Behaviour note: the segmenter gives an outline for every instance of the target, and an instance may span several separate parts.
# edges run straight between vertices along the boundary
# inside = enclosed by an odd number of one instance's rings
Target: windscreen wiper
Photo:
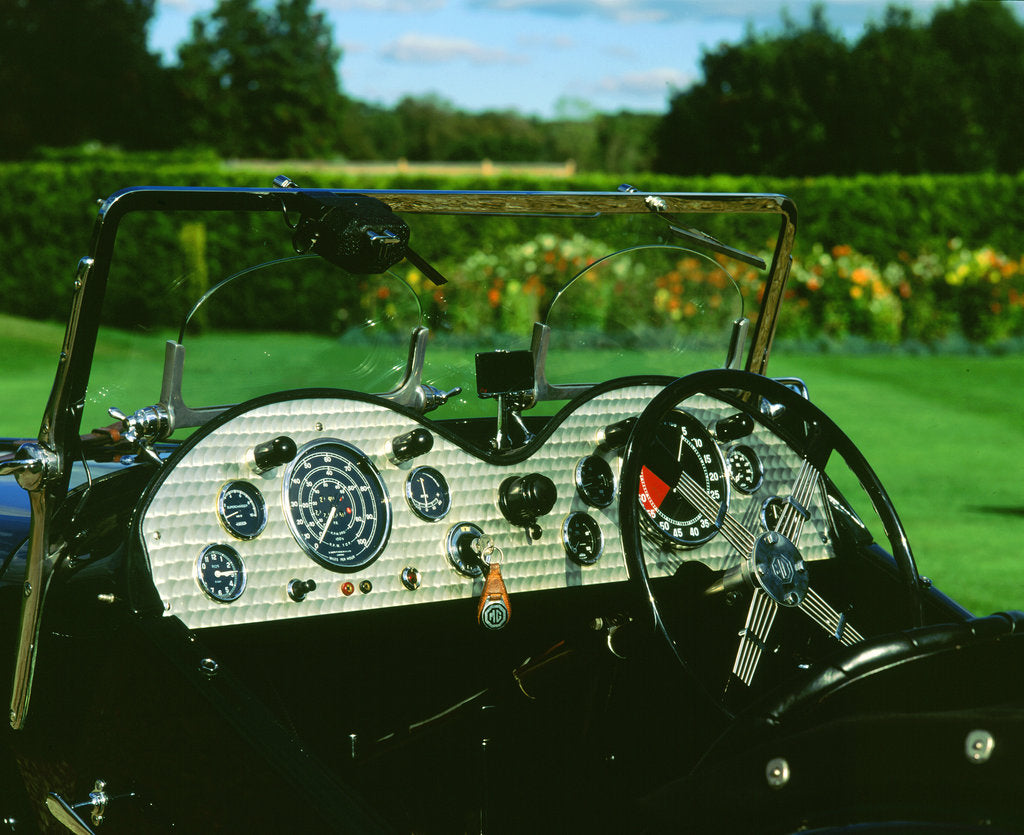
[[[727,245],[710,235],[694,228],[685,228],[675,225],[667,216],[663,216],[673,234],[690,242],[735,259],[754,267],[763,270],[767,268],[766,262],[757,256]],[[645,197],[645,203],[650,211],[659,215],[666,210],[664,200],[656,195],[650,194]],[[623,184],[618,187],[618,192],[637,193],[637,189],[631,185]]]

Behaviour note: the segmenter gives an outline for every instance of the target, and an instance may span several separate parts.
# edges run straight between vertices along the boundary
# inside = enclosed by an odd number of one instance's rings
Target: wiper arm
[[[669,229],[676,235],[696,244],[701,245],[715,252],[725,255],[762,270],[767,268],[766,262],[757,256],[735,248],[725,244],[713,237],[696,229],[691,228],[685,229],[674,225],[669,221]]]
[[[713,251],[730,257],[754,267],[763,270],[767,268],[766,262],[757,256],[727,245],[715,238],[699,230],[692,228],[684,228],[674,225],[669,218],[663,216],[671,231],[677,236],[685,239],[692,243],[703,246]],[[660,215],[665,209],[665,201],[656,195],[648,195],[645,199],[645,204],[651,212]],[[621,192],[632,193],[637,193],[637,188],[627,184],[621,184],[617,190]]]

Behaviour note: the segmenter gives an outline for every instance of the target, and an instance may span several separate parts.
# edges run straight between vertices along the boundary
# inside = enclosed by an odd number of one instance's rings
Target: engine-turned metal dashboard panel
[[[449,554],[449,544],[466,525],[491,537],[501,556],[501,570],[509,595],[625,581],[627,574],[618,528],[622,450],[603,445],[605,427],[638,415],[662,387],[624,384],[582,401],[513,463],[461,446],[438,424],[409,416],[384,401],[343,395],[273,399],[225,418],[169,462],[148,498],[139,528],[152,577],[166,614],[175,616],[194,629],[475,598],[483,591],[483,572],[469,577]],[[789,492],[802,461],[779,439],[759,424],[742,443],[754,453],[760,473],[744,473],[744,491],[733,489],[730,511],[754,530],[767,496]],[[549,478],[557,494],[551,510],[538,518],[531,537],[528,527],[508,521],[499,504],[503,481],[530,474]],[[696,549],[664,546],[653,537],[644,544],[651,573],[670,574],[684,561],[699,559],[718,571],[742,559],[720,534]],[[304,495],[300,470],[285,462],[258,473],[252,464],[253,449],[283,436],[294,443],[300,460],[306,450],[342,449],[341,459],[323,454],[302,463],[321,477]],[[589,496],[579,486],[580,462],[593,455],[609,465],[591,461],[594,469],[613,474],[612,495]],[[700,395],[683,406],[707,426],[734,413],[734,407]],[[394,459],[395,440],[424,428],[432,437],[430,448],[404,461]],[[809,524],[822,532],[804,559],[829,557],[827,517],[816,497]],[[332,491],[335,506],[318,516],[329,524],[305,533],[297,518]],[[354,531],[346,541],[325,560],[311,555],[325,550],[341,525]],[[590,549],[571,556],[563,540],[578,533]],[[410,496],[410,475],[427,494]],[[345,466],[359,470],[355,483],[341,472]],[[231,518],[239,505],[250,515],[245,520]],[[601,541],[598,557],[594,545],[595,530]]]

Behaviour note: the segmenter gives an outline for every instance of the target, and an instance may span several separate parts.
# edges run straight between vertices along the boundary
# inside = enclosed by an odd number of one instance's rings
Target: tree
[[[38,145],[65,146],[94,141],[130,148],[166,147],[176,139],[169,117],[174,108],[167,106],[170,93],[159,59],[146,47],[146,31],[153,14],[153,0],[0,0],[0,86],[4,99],[4,115],[0,122],[0,157],[21,157]]]
[[[332,30],[323,13],[313,11],[312,0],[279,0],[268,10],[254,0],[221,0],[209,15],[194,20],[190,40],[180,47],[177,79],[191,139],[233,157],[332,157],[345,153],[339,143],[341,119],[346,102],[340,90],[336,68],[342,53],[333,43]]]
[[[889,7],[881,23],[871,25],[853,46],[828,30],[822,7],[815,8],[808,26],[800,28],[788,20],[780,34],[756,37],[751,31],[742,43],[723,46],[702,56],[703,81],[676,95],[657,131],[657,169],[677,173],[743,173],[781,175],[851,174],[863,172],[948,172],[986,170],[1019,171],[1024,164],[1024,146],[1019,137],[1019,113],[1024,107],[1024,26],[1006,4],[973,0],[935,9],[930,22],[920,22],[907,8]]]

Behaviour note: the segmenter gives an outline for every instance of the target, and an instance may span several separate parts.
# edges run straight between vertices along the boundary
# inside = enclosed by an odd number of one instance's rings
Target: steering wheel
[[[813,581],[822,563],[804,558],[829,538],[832,556],[865,546],[870,535],[825,475],[825,466],[836,453],[866,492],[884,528],[901,590],[895,615],[901,628],[920,625],[920,581],[902,524],[884,488],[860,451],[832,420],[802,395],[770,378],[737,370],[711,370],[683,377],[667,386],[641,413],[625,446],[621,481],[620,526],[630,579],[649,603],[654,628],[665,637],[683,667],[695,672],[689,657],[696,641],[735,654],[725,690],[741,691],[740,699],[752,697],[761,657],[769,652],[776,617],[806,617],[831,639],[817,642],[825,648],[856,644],[865,637],[856,627],[856,617],[827,600],[836,590],[820,595]],[[705,431],[700,424],[682,424],[689,403],[729,404],[729,426],[744,426],[738,431],[779,441],[797,476],[771,499],[776,509],[756,520],[729,507],[728,490],[719,481],[708,451],[726,432],[720,420],[700,444],[694,436]],[[681,634],[664,580],[652,580],[649,569],[662,555],[675,551],[682,565],[699,560],[718,537],[717,553],[727,553],[723,571],[701,575],[705,599],[719,591],[735,603],[747,600],[746,618],[737,640],[731,635]],[[672,541],[660,510],[672,503],[671,518],[682,519],[682,538]],[[817,506],[818,525],[828,525],[828,534],[810,535],[811,506]],[[717,686],[694,673],[710,696],[718,700]],[[666,430],[681,432],[680,443],[665,444]],[[701,620],[685,628],[705,630],[710,621]],[[728,658],[715,662],[721,672]],[[661,469],[661,479],[652,471]]]

